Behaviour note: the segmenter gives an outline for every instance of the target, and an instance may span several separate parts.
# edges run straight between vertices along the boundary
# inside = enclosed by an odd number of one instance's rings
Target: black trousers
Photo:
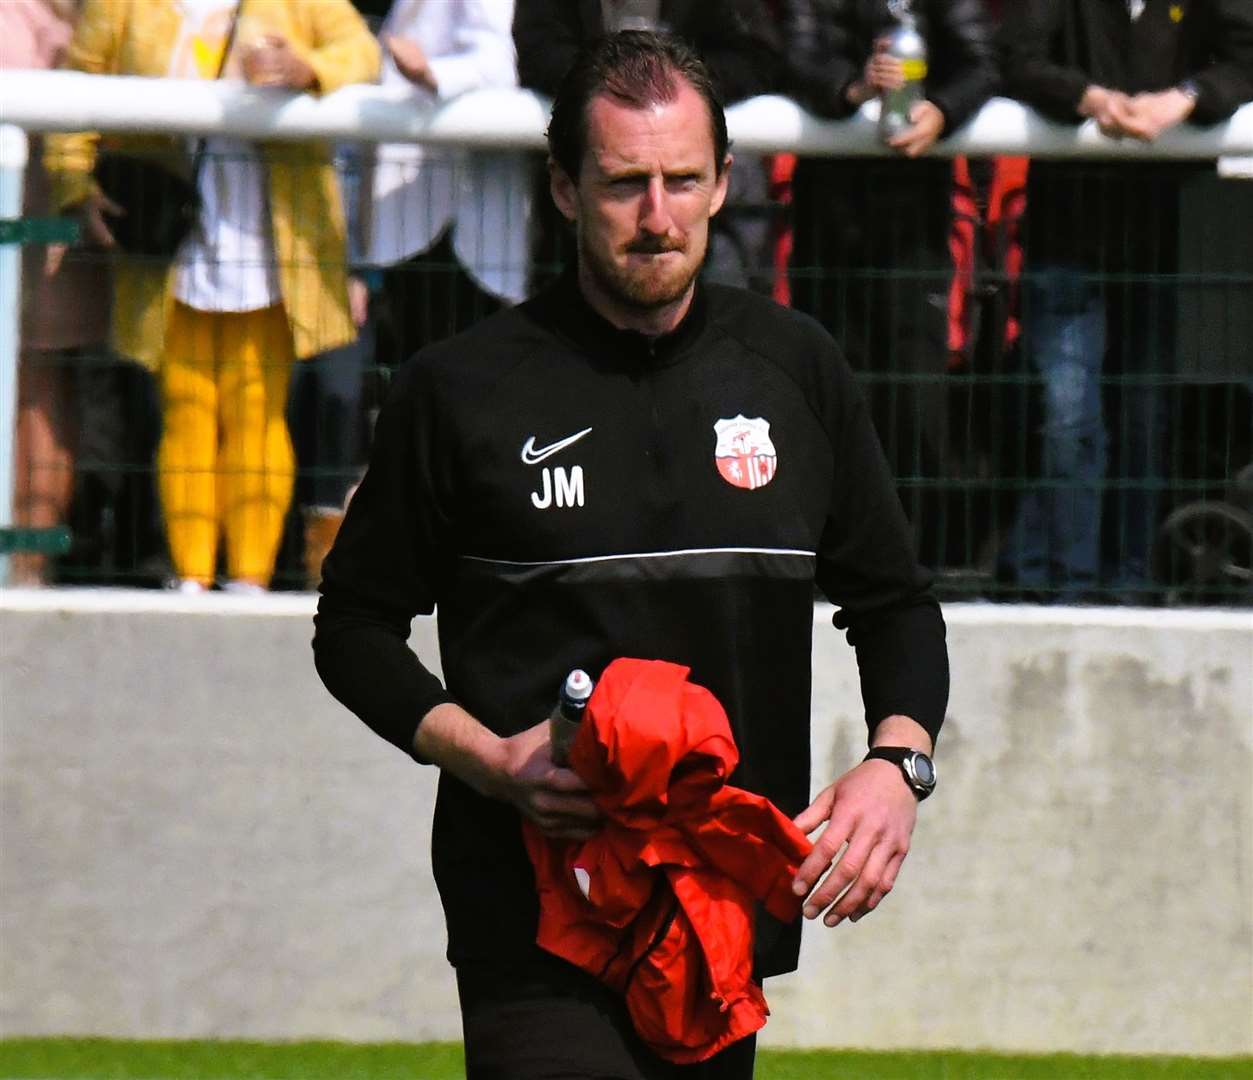
[[[552,957],[521,965],[463,964],[456,969],[463,1024],[467,1080],[752,1080],[755,1054],[755,1035],[742,1040],[699,1065],[679,1066],[663,1061],[647,1049],[635,1033],[622,999],[589,975]]]

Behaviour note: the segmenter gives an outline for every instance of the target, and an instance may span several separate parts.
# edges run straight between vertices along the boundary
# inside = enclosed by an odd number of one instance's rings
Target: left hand
[[[1145,141],[1153,141],[1165,131],[1184,121],[1192,112],[1195,106],[1194,98],[1177,89],[1173,88],[1162,92],[1136,94],[1130,100],[1130,119],[1125,126],[1128,134]]]
[[[438,89],[436,77],[425,52],[416,41],[399,35],[391,34],[386,36],[384,43],[401,74],[411,82],[435,93]]]
[[[314,71],[291,47],[287,40],[279,34],[270,33],[261,36],[243,52],[242,65],[244,76],[251,85],[302,90],[308,89],[317,80]]]
[[[369,288],[363,279],[355,275],[349,275],[347,282],[347,291],[350,315],[354,325],[358,330],[362,329],[367,322],[369,310]]]
[[[919,156],[927,151],[939,137],[943,130],[945,120],[942,110],[928,99],[914,103],[910,114],[911,126],[889,140],[888,145],[910,158]]]
[[[811,920],[826,911],[824,923],[832,928],[848,917],[854,922],[875,909],[891,889],[908,851],[917,815],[917,801],[895,763],[874,759],[860,763],[820,793],[815,801],[795,819],[795,825],[808,835],[826,824],[809,857],[801,865],[794,884],[794,893],[808,897],[802,912]],[[815,889],[824,872],[825,880]],[[843,847],[843,855],[832,865]]]

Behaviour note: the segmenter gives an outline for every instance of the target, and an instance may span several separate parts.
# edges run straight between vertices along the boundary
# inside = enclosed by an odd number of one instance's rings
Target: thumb
[[[125,208],[101,193],[99,205],[102,210],[113,216],[118,217],[125,216],[126,212]]]
[[[802,832],[808,835],[828,820],[834,804],[834,785],[831,785],[819,794],[812,804],[794,819],[795,826]]]

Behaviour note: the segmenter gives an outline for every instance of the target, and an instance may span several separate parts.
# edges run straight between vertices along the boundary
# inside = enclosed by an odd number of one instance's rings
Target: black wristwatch
[[[919,801],[925,799],[934,791],[936,783],[936,771],[932,759],[924,752],[905,747],[875,747],[870,750],[864,760],[878,759],[891,762],[899,766],[907,784]]]

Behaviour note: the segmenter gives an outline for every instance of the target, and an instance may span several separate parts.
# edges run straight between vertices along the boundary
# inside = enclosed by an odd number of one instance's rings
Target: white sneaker
[[[182,579],[177,582],[176,589],[177,592],[184,595],[199,595],[207,592],[208,590],[206,586],[200,582],[193,579]]]
[[[249,595],[254,596],[265,595],[269,592],[265,587],[251,582],[232,580],[225,583],[222,587],[225,592],[237,595]]]

